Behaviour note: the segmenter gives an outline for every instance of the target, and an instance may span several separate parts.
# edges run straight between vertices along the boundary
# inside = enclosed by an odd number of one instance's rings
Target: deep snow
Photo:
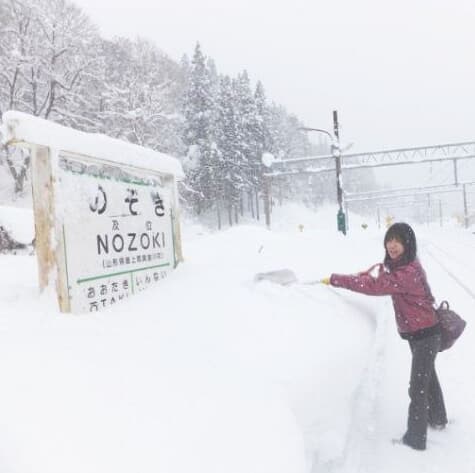
[[[390,443],[404,432],[410,359],[408,347],[396,334],[390,298],[364,296],[323,286],[298,284],[284,287],[268,282],[254,283],[254,273],[291,267],[301,281],[317,279],[333,272],[354,272],[381,260],[383,232],[370,221],[368,230],[361,229],[361,219],[353,215],[347,238],[334,231],[335,208],[327,208],[315,213],[293,204],[274,210],[272,232],[259,225],[243,225],[214,234],[191,222],[183,223],[184,263],[162,284],[104,312],[78,316],[59,314],[52,292],[38,295],[35,257],[26,255],[0,256],[0,380],[0,471],[7,473],[177,472],[229,473],[390,472],[475,472],[475,374],[473,367],[475,344],[472,323],[475,306],[475,234],[457,227],[416,226],[421,259],[437,299],[446,298],[468,321],[468,329],[454,348],[438,357],[438,369],[451,422],[445,432],[429,432],[428,451],[420,453]],[[30,212],[0,208],[0,218],[28,240],[32,225]]]

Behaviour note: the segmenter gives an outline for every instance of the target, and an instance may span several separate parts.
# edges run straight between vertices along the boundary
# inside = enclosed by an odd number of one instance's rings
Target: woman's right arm
[[[378,296],[399,294],[401,293],[424,294],[422,285],[418,283],[419,276],[416,271],[409,267],[390,273],[381,271],[378,277],[373,277],[369,274],[348,275],[332,274],[330,278],[330,284],[335,287],[339,287],[365,294]]]

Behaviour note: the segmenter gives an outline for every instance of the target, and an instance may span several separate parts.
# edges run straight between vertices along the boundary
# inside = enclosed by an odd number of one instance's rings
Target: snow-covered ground
[[[35,257],[0,255],[0,472],[4,473],[239,473],[288,473],[475,472],[475,409],[475,335],[472,328],[475,311],[475,234],[457,227],[416,227],[421,257],[436,297],[450,302],[468,321],[467,330],[454,348],[438,357],[438,369],[451,421],[445,432],[429,432],[428,451],[418,452],[390,443],[404,432],[408,399],[409,349],[396,333],[390,298],[372,298],[324,286],[301,284],[337,272],[355,272],[381,260],[383,232],[370,221],[368,230],[361,229],[362,220],[352,216],[350,234],[345,237],[336,232],[334,207],[315,213],[295,205],[275,209],[273,232],[256,225],[244,225],[214,234],[188,221],[183,228],[185,262],[162,284],[99,314],[76,316],[59,314],[53,293],[38,295]],[[285,287],[268,282],[254,282],[254,273],[282,268],[293,268],[301,282]],[[31,213],[0,208],[0,222],[22,234],[32,229]]]

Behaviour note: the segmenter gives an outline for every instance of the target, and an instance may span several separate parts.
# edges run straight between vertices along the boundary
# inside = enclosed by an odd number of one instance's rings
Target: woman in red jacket
[[[384,239],[385,255],[384,264],[377,265],[366,272],[355,275],[344,275],[334,274],[322,281],[331,285],[370,295],[391,295],[398,329],[401,338],[408,340],[412,355],[412,362],[409,389],[410,401],[408,415],[407,430],[401,440],[403,444],[418,450],[424,450],[426,446],[427,429],[428,425],[436,429],[443,429],[447,423],[447,418],[443,396],[435,369],[435,359],[440,347],[441,339],[440,329],[433,305],[434,299],[427,281],[425,272],[417,258],[416,238],[413,230],[407,223],[395,223],[387,231]],[[370,274],[376,267],[380,271],[376,277]]]

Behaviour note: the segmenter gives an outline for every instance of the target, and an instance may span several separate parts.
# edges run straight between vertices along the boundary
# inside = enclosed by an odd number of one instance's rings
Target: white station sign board
[[[31,153],[33,196],[36,234],[35,238],[38,263],[40,290],[55,282],[60,311],[78,313],[94,312],[114,305],[164,279],[182,258],[179,220],[178,215],[177,179],[183,177],[183,171],[179,162],[173,157],[102,135],[84,133],[19,112],[9,111],[2,116],[2,133],[5,144],[29,148]]]
[[[57,180],[57,200],[66,204],[58,210],[62,223],[68,291],[72,312],[92,312],[114,304],[164,278],[176,264],[174,247],[172,210],[170,198],[171,192],[162,176],[148,172],[142,172],[92,161],[72,154],[60,153]]]

